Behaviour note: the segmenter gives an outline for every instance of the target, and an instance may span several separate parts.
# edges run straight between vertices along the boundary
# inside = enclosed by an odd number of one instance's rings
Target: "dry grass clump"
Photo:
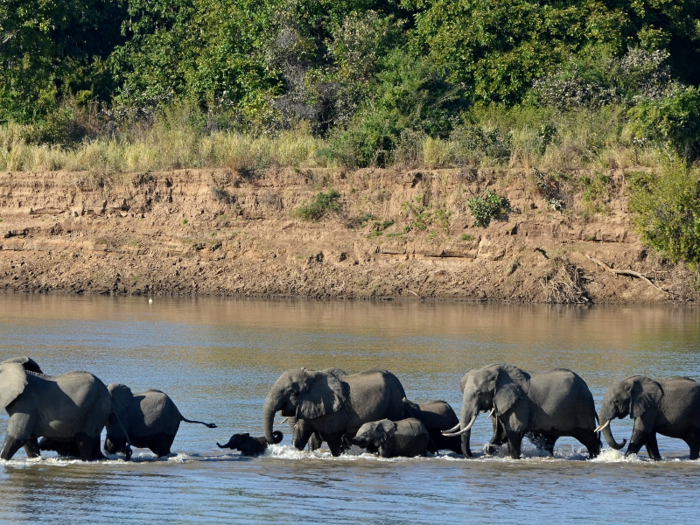
[[[587,304],[589,301],[583,284],[582,269],[566,262],[559,258],[553,259],[554,267],[553,271],[539,281],[545,293],[545,302],[557,304]]]

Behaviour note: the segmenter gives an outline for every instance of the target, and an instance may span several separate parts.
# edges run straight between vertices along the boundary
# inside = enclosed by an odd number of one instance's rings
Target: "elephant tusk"
[[[290,417],[286,417],[279,423],[282,424],[283,424],[287,422],[289,418]]]
[[[443,434],[446,435],[448,433],[456,432],[460,428],[460,424],[458,423],[457,425],[450,429],[442,431]]]
[[[467,426],[463,429],[458,432],[451,433],[447,433],[443,430],[442,434],[447,437],[453,437],[461,435],[469,431],[473,425],[476,419],[476,413],[472,418]]]
[[[607,420],[605,423],[597,427],[594,431],[594,432],[598,432],[601,431],[610,425],[610,420]]]
[[[496,410],[494,406],[489,413],[488,416],[488,418],[492,418],[494,415]]]

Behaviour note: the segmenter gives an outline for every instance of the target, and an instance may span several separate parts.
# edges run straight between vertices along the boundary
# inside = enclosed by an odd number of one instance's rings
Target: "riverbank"
[[[183,170],[118,174],[90,172],[16,172],[0,174],[0,288],[7,291],[147,295],[197,295],[300,296],[322,298],[420,298],[568,303],[656,303],[697,301],[689,272],[681,266],[667,264],[646,252],[632,228],[624,191],[629,170],[573,171],[561,174],[521,169],[382,170],[300,169],[253,170]],[[477,227],[466,201],[489,189],[509,199],[510,209],[492,220],[486,228]],[[330,189],[337,191],[337,210],[316,221],[305,220],[299,209]]]

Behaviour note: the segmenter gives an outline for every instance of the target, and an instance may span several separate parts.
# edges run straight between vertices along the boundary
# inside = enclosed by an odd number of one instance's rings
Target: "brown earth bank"
[[[354,171],[286,168],[252,172],[183,169],[177,171],[116,174],[85,172],[0,173],[0,288],[7,291],[150,295],[204,295],[301,296],[323,298],[421,298],[569,303],[642,303],[697,302],[695,275],[682,266],[669,264],[646,252],[632,228],[624,194],[626,173],[621,170],[550,175],[533,170],[475,169],[397,171],[374,169]],[[512,209],[498,217],[486,228],[476,227],[466,201],[489,188],[508,198]],[[339,192],[341,209],[314,222],[298,216],[298,208],[329,188]],[[605,185],[592,185],[592,180],[605,180]]]

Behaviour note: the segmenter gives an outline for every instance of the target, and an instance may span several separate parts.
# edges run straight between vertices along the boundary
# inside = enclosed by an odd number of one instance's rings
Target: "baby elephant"
[[[171,446],[179,428],[180,422],[195,423],[201,424],[211,428],[216,428],[215,424],[189,420],[183,417],[173,401],[164,393],[158,390],[150,389],[134,395],[127,386],[117,383],[113,383],[107,386],[112,400],[113,410],[121,421],[122,425],[117,424],[112,415],[107,423],[106,428],[105,450],[111,454],[122,452],[126,449],[127,439],[126,432],[132,446],[142,448],[148,448],[159,457],[170,454]]]
[[[283,434],[279,431],[274,431],[273,434],[274,441],[268,443],[265,437],[252,437],[247,433],[234,434],[226,444],[222,445],[217,442],[217,446],[220,448],[228,448],[234,450],[240,450],[242,455],[247,456],[257,456],[263,453],[267,448],[268,444],[278,444],[283,440]]]
[[[395,422],[386,419],[379,421],[366,423],[361,426],[354,438],[348,440],[350,444],[354,444],[371,452],[378,453],[381,457],[388,458],[401,456],[410,457],[424,455],[430,441],[430,436],[427,429],[420,420],[413,418],[409,418]]]

